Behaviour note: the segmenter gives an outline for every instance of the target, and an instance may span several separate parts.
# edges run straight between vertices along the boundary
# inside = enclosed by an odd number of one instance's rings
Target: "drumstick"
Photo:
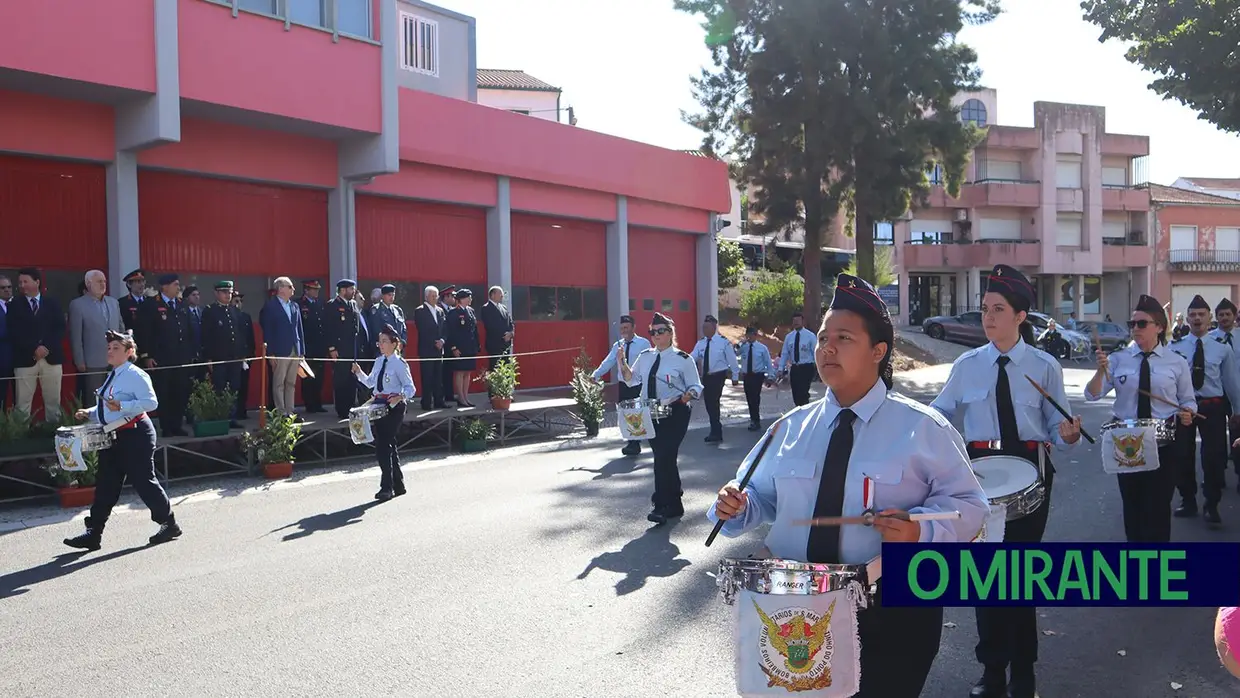
[[[1048,402],[1063,416],[1071,422],[1074,418],[1065,409],[1056,402],[1046,390],[1030,377],[1026,375],[1027,379]],[[1081,435],[1091,444],[1096,443],[1094,439],[1082,428]]]
[[[776,434],[782,426],[784,418],[780,418],[769,429],[762,445],[743,478],[738,484],[738,489],[743,493],[757,467],[773,441]],[[705,547],[710,547],[725,523],[726,519],[719,519],[705,542]]]
[[[1173,401],[1153,394],[1148,391],[1138,389],[1137,392],[1151,399],[1172,407],[1185,411],[1189,411],[1192,415],[1194,419],[1206,419],[1205,416],[1193,411],[1187,410]]]
[[[878,514],[870,511],[860,516],[842,517],[821,517],[805,520],[794,521],[792,525],[797,526],[829,527],[847,525],[864,525],[871,526],[876,518],[894,518],[911,522],[941,520],[953,520],[960,519],[962,515],[958,510],[949,512],[932,512],[911,514],[907,512],[899,512],[891,514]]]
[[[1103,349],[1096,324],[1092,328],[1092,332],[1098,352],[1103,352]],[[1108,382],[1113,382],[1109,373],[1109,366],[1103,366],[1103,370],[1104,376]]]

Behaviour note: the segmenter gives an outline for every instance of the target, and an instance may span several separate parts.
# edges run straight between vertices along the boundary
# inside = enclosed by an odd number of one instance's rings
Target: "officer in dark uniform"
[[[126,295],[117,300],[121,311],[122,320],[126,329],[132,333],[136,333],[138,322],[138,307],[144,301],[145,285],[145,276],[142,269],[133,270],[123,278],[128,290]]]
[[[242,348],[242,353],[245,358],[255,357],[257,350],[252,318],[243,308],[244,294],[235,290],[232,296],[232,304],[238,314],[238,333]],[[235,414],[238,421],[248,419],[249,388],[251,371],[249,361],[240,365],[240,386]]]
[[[197,286],[189,285],[182,292],[181,298],[185,302],[185,306],[190,322],[193,351],[191,363],[201,363],[203,358],[202,345],[202,318],[201,295]],[[207,379],[207,370],[205,366],[198,366],[189,370],[193,381],[202,381]]]
[[[190,389],[191,370],[182,367],[192,361],[194,353],[189,315],[179,297],[180,290],[179,277],[175,274],[165,274],[159,278],[160,293],[139,304],[137,344],[140,352],[139,363],[149,371],[160,406],[158,416],[161,433],[164,437],[186,436],[183,426]]]
[[[358,359],[362,334],[360,321],[361,311],[356,301],[356,282],[350,279],[343,279],[337,282],[338,296],[324,305],[322,325],[327,344],[328,358],[333,359]],[[333,366],[333,390],[335,411],[340,419],[348,418],[350,410],[357,405],[357,381],[350,372],[348,363],[335,362]]]
[[[323,315],[319,298],[321,283],[316,279],[303,280],[303,295],[296,300],[302,316],[302,322],[305,339],[306,361],[315,376],[302,378],[302,395],[307,413],[321,413],[326,412],[323,406],[322,394],[324,363],[322,359],[327,358],[327,342],[323,327]]]
[[[445,402],[456,402],[455,386],[452,378],[453,372],[449,366],[450,361],[445,361],[442,373],[443,393]],[[446,320],[449,312],[457,306],[455,295],[456,287],[450,284],[442,289],[440,293],[440,306]],[[445,349],[445,357],[448,354]]]
[[[394,303],[396,291],[395,284],[386,284],[381,287],[381,301],[373,306],[373,320],[372,327],[379,328],[390,326],[399,333],[402,344],[406,344],[408,331],[406,324],[406,317],[402,308]],[[377,341],[378,334],[377,329],[374,333]]]
[[[210,366],[212,385],[217,392],[231,391],[240,395],[243,370],[240,359],[246,358],[244,337],[240,311],[232,305],[234,283],[229,280],[221,280],[214,285],[216,300],[202,311],[202,358],[209,362],[225,362]],[[238,410],[235,405],[232,414],[232,427],[237,429]]]

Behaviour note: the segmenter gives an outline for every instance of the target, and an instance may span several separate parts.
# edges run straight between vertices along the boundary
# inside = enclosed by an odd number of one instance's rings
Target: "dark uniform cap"
[[[396,292],[396,286],[392,284],[384,284],[381,288],[381,293],[385,294],[394,293]]]
[[[440,291],[441,295],[449,294],[455,291],[456,287],[453,285],[447,285]]]
[[[622,315],[619,319],[619,323],[623,324],[624,323],[635,324],[635,321],[633,317],[629,315]]]
[[[336,286],[338,290],[357,286],[356,285],[356,281],[349,279],[342,279],[337,282]]]
[[[674,326],[674,323],[667,317],[660,313],[656,312],[653,316],[650,325],[659,325]]]
[[[320,281],[316,279],[307,279],[302,281],[302,285],[304,289],[320,289],[321,285]]]
[[[987,280],[987,290],[1002,293],[1015,295],[1024,301],[1024,307],[1016,310],[1027,310],[1034,303],[1034,291],[1031,283],[1020,271],[1008,265],[999,264],[994,267]]]
[[[128,283],[134,281],[145,280],[144,272],[140,268],[132,271],[123,278],[123,282]]]
[[[238,291],[234,291],[233,296],[234,299],[244,299],[244,295],[242,292]]]
[[[846,310],[856,312],[863,315],[881,318],[889,318],[889,313],[887,305],[869,283],[864,280],[842,272],[836,278],[836,290],[829,309],[836,310]]]
[[[717,318],[713,315],[707,314],[704,319],[704,322],[709,323],[713,323],[717,324],[718,322]]]
[[[221,280],[216,282],[214,289],[218,291],[232,291],[234,288],[234,282],[230,280]]]
[[[745,335],[755,334],[758,332],[757,328],[753,326],[747,326],[745,330]]]
[[[463,288],[456,291],[455,294],[455,298],[460,299],[467,297],[472,297],[472,291],[467,288]]]
[[[1215,309],[1216,313],[1224,310],[1228,310],[1234,313],[1237,312],[1237,307],[1230,299],[1224,298],[1218,304]]]
[[[179,275],[172,273],[161,275],[158,279],[158,283],[162,286],[166,286],[175,283],[179,281]]]
[[[1139,298],[1135,306],[1134,310],[1143,312],[1158,317],[1166,317],[1161,304],[1156,298],[1151,296],[1142,294]]]
[[[110,329],[105,332],[105,338],[106,342],[118,341],[126,343],[132,343],[134,340],[132,333],[128,332],[121,332]]]
[[[399,341],[400,337],[399,332],[390,324],[385,324],[380,331],[380,334],[388,335],[393,340]]]
[[[1191,302],[1187,306],[1189,310],[1196,309],[1209,309],[1209,305],[1201,295],[1195,295]]]

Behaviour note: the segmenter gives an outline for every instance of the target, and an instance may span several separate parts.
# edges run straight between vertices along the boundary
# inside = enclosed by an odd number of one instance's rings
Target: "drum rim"
[[[970,460],[971,469],[976,472],[975,464],[988,461],[1015,462],[1025,469],[1033,472],[1033,480],[1015,490],[1005,494],[992,496],[985,492],[986,487],[982,482],[982,489],[989,500],[1026,496],[1030,492],[1036,489],[1041,482],[1037,466],[1028,460],[1018,456],[1006,455],[992,455]]]
[[[866,569],[866,565],[862,564],[827,563],[810,563],[779,558],[724,558],[720,563],[720,569],[763,569],[796,572],[805,572],[855,574]]]
[[[1134,418],[1132,419],[1114,419],[1104,423],[1100,426],[1100,431],[1104,430],[1120,428],[1143,428],[1148,427],[1163,428],[1167,428],[1167,420],[1154,418]]]

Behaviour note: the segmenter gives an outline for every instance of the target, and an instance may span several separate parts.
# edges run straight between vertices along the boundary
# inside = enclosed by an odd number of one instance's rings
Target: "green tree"
[[[742,249],[738,241],[717,236],[717,265],[718,285],[719,289],[734,288],[739,284],[745,263]]]
[[[880,288],[896,282],[897,278],[894,265],[893,254],[893,247],[889,245],[876,246],[873,262],[874,272],[870,277],[859,273],[857,261],[855,257],[844,270],[844,272],[863,279],[869,282],[876,288]]]
[[[1174,99],[1196,111],[1201,118],[1229,132],[1240,132],[1240,62],[1237,58],[1237,47],[1240,43],[1240,26],[1235,3],[1211,0],[1086,0],[1080,4],[1087,20],[1103,29],[1099,41],[1113,40],[1130,44],[1125,57],[1131,62],[1157,75],[1148,87],[1165,99]]]
[[[766,331],[770,331],[782,323],[786,323],[794,312],[802,309],[805,292],[805,282],[792,269],[781,273],[764,273],[754,286],[742,293],[740,313],[746,321]]]
[[[800,224],[805,229],[805,309],[816,314],[821,305],[821,247],[827,226],[843,205],[856,212],[859,230],[872,231],[874,222],[901,216],[913,201],[929,194],[924,168],[928,158],[938,158],[946,169],[950,194],[956,195],[971,148],[981,139],[975,128],[961,123],[950,101],[960,89],[976,86],[976,54],[954,38],[966,22],[987,22],[997,13],[997,0],[867,0],[674,0],[678,9],[703,16],[713,64],[693,80],[694,93],[704,110],[685,119],[704,132],[703,150],[726,153],[736,164],[735,177],[753,187],[748,206],[761,222],[750,222],[758,235]],[[857,236],[857,261],[863,276],[873,276],[873,238],[867,234]]]

